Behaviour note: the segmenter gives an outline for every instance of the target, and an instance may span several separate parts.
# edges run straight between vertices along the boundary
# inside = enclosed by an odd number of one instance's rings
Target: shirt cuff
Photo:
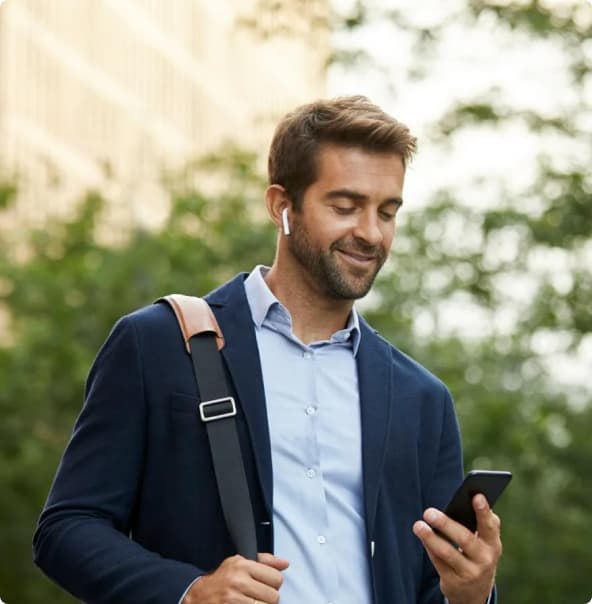
[[[178,604],[183,604],[183,601],[185,597],[195,583],[199,581],[202,577],[203,576],[198,576],[195,580],[191,582],[187,588],[183,593],[180,598],[178,602]],[[490,602],[486,603],[489,604],[489,603]]]
[[[487,601],[484,603],[487,604],[491,604],[494,591],[492,590],[489,595]],[[444,600],[444,604],[449,604],[449,602],[447,598],[445,596]]]

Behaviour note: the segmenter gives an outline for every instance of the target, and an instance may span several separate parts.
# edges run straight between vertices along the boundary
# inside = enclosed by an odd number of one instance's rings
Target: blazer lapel
[[[388,345],[376,336],[374,331],[361,319],[361,338],[357,357],[358,377],[361,411],[363,479],[367,534],[372,539],[378,497],[391,418],[391,401],[392,367],[390,351]]]
[[[221,352],[225,360],[245,417],[254,452],[255,461],[266,508],[271,518],[273,482],[269,431],[264,390],[259,356],[253,322],[243,286],[244,275],[240,275],[213,293],[206,297],[215,314],[225,339],[225,345]]]

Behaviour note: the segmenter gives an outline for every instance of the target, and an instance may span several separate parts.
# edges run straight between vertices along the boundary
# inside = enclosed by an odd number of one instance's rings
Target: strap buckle
[[[200,417],[203,422],[208,422],[234,416],[237,414],[236,405],[234,398],[229,396],[217,399],[201,402],[199,406]]]

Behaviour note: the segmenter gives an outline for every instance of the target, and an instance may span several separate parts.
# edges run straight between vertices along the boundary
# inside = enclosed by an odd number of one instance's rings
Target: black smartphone
[[[460,523],[473,532],[477,530],[477,523],[475,513],[472,506],[472,498],[479,493],[483,494],[492,508],[512,478],[511,472],[505,471],[473,470],[468,473],[463,482],[455,493],[444,511],[447,516]]]

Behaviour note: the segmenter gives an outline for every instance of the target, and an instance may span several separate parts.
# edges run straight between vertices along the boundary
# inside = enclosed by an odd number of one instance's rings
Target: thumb
[[[289,561],[285,559],[277,557],[270,553],[259,553],[257,556],[257,561],[261,563],[281,571],[286,569],[289,565]]]

